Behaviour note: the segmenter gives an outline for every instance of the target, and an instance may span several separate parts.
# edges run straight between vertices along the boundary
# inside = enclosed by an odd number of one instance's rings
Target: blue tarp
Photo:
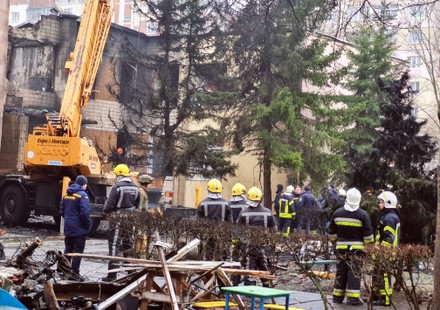
[[[23,304],[14,297],[7,291],[3,289],[0,289],[0,310],[13,309],[27,309]]]

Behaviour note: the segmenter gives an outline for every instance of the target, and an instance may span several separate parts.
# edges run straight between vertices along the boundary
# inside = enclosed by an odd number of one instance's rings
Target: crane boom
[[[46,115],[46,124],[34,127],[33,133],[29,135],[25,148],[25,167],[31,171],[45,172],[49,170],[69,175],[82,174],[86,175],[100,173],[100,163],[96,150],[91,143],[80,137],[81,121],[82,117],[81,109],[86,106],[90,97],[110,27],[114,10],[114,0],[87,0],[84,9],[74,50],[65,66],[68,76],[66,86],[59,113],[51,113]]]

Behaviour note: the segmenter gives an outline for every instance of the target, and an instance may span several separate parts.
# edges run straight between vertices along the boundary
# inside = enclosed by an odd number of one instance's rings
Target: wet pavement
[[[107,276],[107,263],[100,260],[83,259],[80,270],[81,275],[92,281],[97,281],[101,278]],[[63,252],[64,248],[64,237],[60,235],[60,236],[39,237],[43,242],[43,244],[35,250],[32,256],[32,260],[37,261],[43,261],[46,256],[46,252],[50,250],[55,250]],[[26,243],[30,244],[36,239],[33,237],[8,234],[6,238],[4,237],[0,239],[4,247],[6,259],[9,259],[13,256],[18,254],[17,249]],[[97,239],[88,239],[86,243],[85,253],[89,254],[104,255],[108,255],[108,245],[107,240]]]

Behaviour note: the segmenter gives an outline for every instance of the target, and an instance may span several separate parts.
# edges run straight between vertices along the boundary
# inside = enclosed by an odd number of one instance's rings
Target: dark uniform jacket
[[[238,217],[242,210],[246,209],[248,206],[245,199],[242,200],[230,201],[229,203],[232,211],[233,221],[235,224],[237,221]]]
[[[274,218],[270,210],[266,208],[259,204],[258,207],[249,207],[241,212],[236,223],[249,225],[254,226],[266,227],[272,230],[276,230],[276,223]]]
[[[82,188],[81,186],[75,183],[70,186],[67,190],[67,195],[63,197],[61,204],[60,210],[60,214],[64,219],[64,235],[68,237],[73,237],[83,235],[87,235],[92,225],[90,217],[90,207],[88,195]]]
[[[373,242],[373,230],[369,216],[365,210],[359,208],[355,211],[351,212],[342,207],[335,211],[332,217],[329,228],[329,239],[336,242],[336,250],[364,250],[364,243],[369,243]]]
[[[297,213],[299,213],[310,212],[314,207],[316,203],[315,202],[315,198],[311,192],[310,191],[306,191],[301,195],[298,206]]]
[[[400,219],[398,215],[397,210],[393,209],[384,209],[381,214],[380,223],[378,227],[378,231],[376,237],[376,243],[378,244],[387,245],[398,246],[400,241]]]
[[[211,220],[228,222],[232,223],[233,220],[232,215],[232,211],[228,201],[222,198],[215,199],[208,197],[201,201],[198,207],[197,212],[197,217],[202,218],[210,219]]]
[[[278,213],[279,218],[283,218],[290,219],[295,217],[296,213],[296,211],[294,203],[294,195],[289,193],[284,193],[279,200]]]
[[[111,189],[109,196],[105,203],[104,209],[104,213],[109,213],[115,211],[132,211],[136,209],[139,205],[140,199],[140,190],[138,186],[128,177],[124,177],[116,182]]]

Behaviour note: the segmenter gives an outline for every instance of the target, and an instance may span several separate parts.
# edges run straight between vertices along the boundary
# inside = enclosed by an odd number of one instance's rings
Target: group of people
[[[262,205],[262,191],[256,187],[252,187],[247,192],[245,186],[240,183],[235,184],[232,189],[232,197],[230,201],[223,198],[222,193],[223,188],[221,182],[216,179],[211,179],[208,183],[207,187],[208,193],[206,198],[199,203],[197,210],[197,217],[214,221],[234,223],[238,225],[246,225],[263,227],[276,232],[276,221],[270,210]],[[270,262],[266,254],[266,249],[263,247],[255,247],[248,250],[243,262],[244,267],[249,270],[269,270]],[[214,245],[208,241],[206,252],[206,259],[211,259]],[[256,285],[255,281],[248,277],[244,277],[244,285]],[[238,285],[241,278],[236,276],[232,278],[233,285]],[[232,255],[235,261],[239,259],[237,251],[233,251]],[[266,287],[270,285],[270,281],[262,279],[262,284]],[[239,246],[239,240],[234,240],[233,243],[236,250]]]
[[[354,187],[347,191],[337,192],[331,183],[327,189],[326,201],[323,209],[330,208],[331,212],[327,223],[329,239],[334,243],[338,262],[336,268],[333,296],[334,303],[342,303],[346,296],[348,305],[361,305],[360,293],[362,261],[365,245],[369,243],[393,247],[398,246],[400,238],[400,222],[396,195],[389,191],[383,191],[378,197],[378,205],[381,212],[380,223],[375,237],[369,214],[359,206],[363,195]],[[248,190],[239,182],[232,187],[232,197],[229,201],[222,197],[222,183],[216,179],[212,179],[207,184],[208,196],[199,203],[196,213],[197,217],[215,221],[263,227],[273,231],[278,231],[287,236],[294,227],[298,233],[304,229],[308,235],[311,229],[314,208],[324,201],[315,198],[307,185],[302,192],[301,187],[288,186],[283,193],[283,185],[278,185],[274,203],[276,214],[272,214],[272,210],[262,205],[262,191],[255,186]],[[60,213],[64,219],[65,253],[83,253],[87,235],[91,228],[90,205],[86,190],[88,181],[86,177],[80,175],[68,189],[61,202]],[[154,180],[149,175],[142,175],[138,177],[139,186],[130,179],[130,170],[126,165],[120,164],[114,170],[117,178],[105,203],[104,212],[108,214],[113,212],[122,213],[148,209],[147,186]],[[374,271],[373,282],[375,303],[389,307],[392,290],[390,274],[380,266]],[[248,250],[244,263],[244,268],[255,270],[269,270],[270,263],[263,247]],[[130,251],[131,244],[124,243],[124,231],[120,229],[119,224],[112,227],[108,243],[110,256],[117,256]],[[70,258],[74,275],[80,280],[80,258],[76,257]],[[116,279],[116,274],[110,271],[117,266],[110,262],[108,267],[109,271],[107,278],[103,279],[109,281]],[[213,244],[207,243],[205,259],[212,259]],[[244,284],[249,286],[256,283],[245,277]],[[235,277],[232,284],[238,285],[239,278]],[[269,281],[262,280],[264,286],[269,286]],[[237,244],[240,240],[235,240],[233,244]]]
[[[86,191],[88,181],[85,176],[81,175],[76,177],[75,182],[68,187],[66,194],[61,201],[60,214],[64,220],[65,254],[72,253],[83,253],[85,248],[87,234],[90,232],[92,225],[90,214],[90,204],[88,195]],[[103,212],[107,215],[115,212],[121,214],[136,211],[148,210],[147,186],[155,179],[146,174],[142,174],[137,177],[139,185],[134,182],[130,176],[130,170],[128,166],[124,164],[119,164],[113,170],[116,175],[116,182],[112,187],[105,203]],[[119,223],[112,223],[109,235],[108,244],[110,256],[128,255],[132,255],[132,251],[133,245],[126,229],[122,229]],[[67,256],[72,266],[72,273],[71,278],[77,280],[81,280],[80,271],[81,257],[72,257]],[[103,279],[105,281],[111,281],[116,279],[116,274],[110,270],[119,267],[112,262],[109,262],[108,269],[109,271],[108,276]]]
[[[283,185],[278,183],[276,195],[274,202],[274,208],[278,223],[278,230],[287,236],[293,231],[300,233],[304,230],[306,234],[310,234],[313,229],[325,233],[328,226],[329,215],[339,206],[343,205],[340,200],[345,198],[336,192],[333,184],[329,185],[325,192],[321,192],[317,198],[312,194],[309,186],[305,186],[304,190],[299,186],[288,185],[283,193]]]
[[[295,229],[300,234],[304,228],[306,234],[310,234],[312,226],[316,226],[318,218],[316,210],[317,202],[309,186],[305,186],[303,191],[300,186],[293,187],[292,185],[287,186],[285,191],[283,193],[283,185],[278,184],[274,203],[274,209],[276,213],[276,217],[278,222],[278,231],[282,232],[286,237]]]

